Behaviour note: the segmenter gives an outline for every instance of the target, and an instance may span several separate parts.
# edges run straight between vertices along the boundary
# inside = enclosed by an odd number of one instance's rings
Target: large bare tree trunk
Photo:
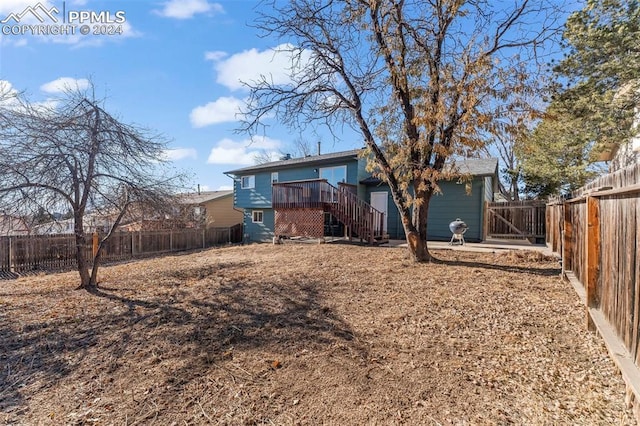
[[[415,205],[412,210],[413,219],[410,215],[410,209],[403,209],[402,214],[402,222],[405,233],[409,251],[412,259],[416,262],[430,262],[432,258],[429,252],[427,242],[427,223],[429,198],[420,205]]]

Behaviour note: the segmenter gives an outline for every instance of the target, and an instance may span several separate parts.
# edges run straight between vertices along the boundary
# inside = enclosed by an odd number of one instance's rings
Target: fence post
[[[205,229],[207,229],[203,227],[202,230],[202,247],[203,249],[206,248],[206,233]]]
[[[94,232],[92,236],[92,253],[95,260],[96,254],[97,256],[99,242],[98,237],[98,233],[96,232]]]
[[[600,252],[600,225],[599,200],[594,197],[587,197],[587,214],[586,251],[587,255],[586,276],[586,289],[587,327],[589,331],[597,331],[589,312],[589,308],[597,308],[599,305],[599,286]]]
[[[13,246],[14,246],[13,241],[14,237],[10,236],[8,238],[8,246],[9,266],[9,270],[11,273],[15,272]]]
[[[564,212],[563,240],[562,257],[562,262],[563,276],[566,271],[571,271],[573,267],[572,262],[572,253],[573,249],[571,241],[573,236],[573,225],[571,221],[570,207],[569,204],[565,203],[563,208]]]

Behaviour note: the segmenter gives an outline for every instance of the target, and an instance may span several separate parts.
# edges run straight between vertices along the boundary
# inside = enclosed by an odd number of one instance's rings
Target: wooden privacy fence
[[[637,376],[635,380],[626,380],[636,398],[640,397],[640,306],[640,179],[640,163],[628,168],[603,176],[580,189],[567,200],[553,200],[547,206],[547,245],[561,255],[564,275],[578,285],[579,292],[583,292],[587,310],[588,325],[590,329],[596,328],[594,322],[602,318],[611,329],[617,343],[626,350],[625,358],[617,364],[624,366],[627,358],[631,368],[629,374]]]
[[[485,222],[486,238],[517,239],[527,239],[533,243],[538,242],[543,243],[545,236],[545,202],[537,200],[523,200],[525,201],[503,202],[487,202],[485,206]]]
[[[146,255],[205,248],[228,243],[237,243],[242,241],[242,225],[238,224],[232,227],[218,228],[124,232],[118,232],[113,235],[104,247],[102,257],[103,261],[118,261]],[[40,270],[63,270],[76,267],[75,250],[75,238],[73,234],[60,235],[0,237],[0,277],[10,277],[21,273]],[[90,260],[97,243],[98,236],[94,235],[93,239],[89,236],[87,244],[84,248],[86,256]]]

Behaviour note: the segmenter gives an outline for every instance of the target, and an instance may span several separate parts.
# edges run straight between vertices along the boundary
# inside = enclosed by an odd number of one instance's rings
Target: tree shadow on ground
[[[491,263],[472,261],[462,260],[458,259],[454,260],[434,258],[432,262],[439,264],[450,266],[462,267],[469,268],[494,270],[504,272],[509,272],[534,275],[546,277],[549,276],[559,276],[561,272],[561,268],[552,268],[545,264],[542,264],[538,267],[511,265],[500,263]]]
[[[169,370],[166,387],[185,386],[222,362],[230,351],[248,351],[259,349],[269,353],[291,353],[301,348],[315,348],[337,343],[350,346],[353,351],[365,355],[366,350],[358,341],[348,323],[331,309],[318,290],[322,283],[311,280],[294,280],[244,279],[235,277],[246,265],[239,262],[219,269],[204,264],[201,270],[167,276],[154,288],[137,288],[133,297],[131,289],[122,290],[112,285],[95,292],[94,306],[81,318],[46,319],[25,325],[20,329],[11,326],[7,316],[0,317],[1,383],[8,384],[0,388],[0,411],[8,412],[23,408],[30,395],[53,389],[66,377],[78,377],[125,374],[138,359],[138,368],[154,368],[155,363],[162,362]]]

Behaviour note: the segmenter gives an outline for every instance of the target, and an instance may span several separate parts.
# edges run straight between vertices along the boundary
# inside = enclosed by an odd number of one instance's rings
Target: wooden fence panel
[[[4,271],[6,272],[10,272],[10,237],[0,237],[0,272]]]
[[[217,245],[242,242],[242,224],[229,228],[221,228],[143,231],[114,233],[110,239],[103,247],[102,261],[118,261],[130,259],[144,254],[156,254],[177,251],[200,249]],[[0,278],[12,276],[14,272],[19,274],[34,271],[46,271],[71,269],[76,267],[75,237],[71,235],[24,236],[0,237]],[[93,257],[93,242],[90,235],[84,249],[86,257],[90,264]]]
[[[487,228],[486,233],[488,238],[517,239],[528,239],[533,242],[544,239],[546,234],[545,229],[546,225],[545,214],[546,207],[544,202],[533,200],[523,200],[525,201],[507,202],[488,202],[485,207],[486,223]]]
[[[562,254],[562,233],[564,217],[564,205],[560,202],[557,201],[547,205],[545,217],[546,223],[546,234],[545,238],[547,246],[555,253]]]
[[[574,193],[572,199],[563,201],[564,219],[560,230],[548,226],[547,242],[554,250],[561,243],[566,246],[561,250],[564,271],[572,272],[587,291],[588,305],[599,310],[615,332],[620,342],[629,352],[636,365],[640,366],[640,163],[620,171],[600,177]],[[554,223],[558,202],[547,204],[548,223]],[[597,247],[593,246],[594,241],[587,236],[597,234]]]

